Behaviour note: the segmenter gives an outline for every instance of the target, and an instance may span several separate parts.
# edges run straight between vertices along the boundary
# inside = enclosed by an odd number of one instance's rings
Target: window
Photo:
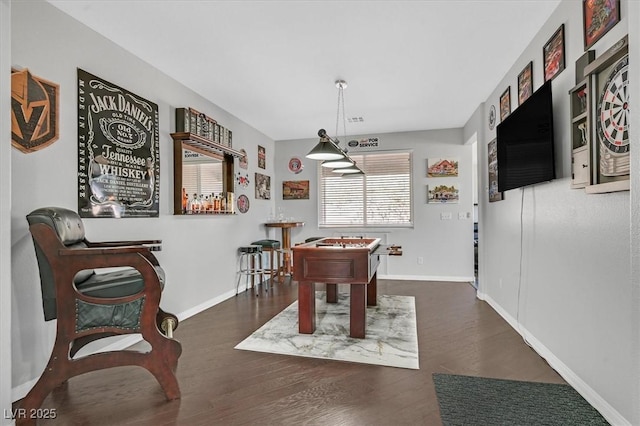
[[[183,164],[183,186],[190,199],[193,194],[202,195],[208,197],[213,194],[218,195],[223,192],[222,171],[222,163],[219,161],[210,161],[197,164]]]
[[[363,171],[365,175],[342,176],[328,168],[320,167],[319,190],[319,227],[344,226],[373,227],[412,226],[412,189],[411,152],[407,151],[365,153],[349,155]]]

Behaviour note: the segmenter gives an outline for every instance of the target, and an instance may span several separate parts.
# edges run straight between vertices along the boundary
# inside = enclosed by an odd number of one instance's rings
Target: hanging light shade
[[[354,162],[347,157],[349,156],[345,156],[341,159],[336,160],[324,161],[321,165],[322,167],[338,169],[353,166]]]
[[[350,173],[346,173],[341,175],[340,177],[343,178],[351,178],[364,177],[365,175],[366,174],[362,171],[358,171],[360,172]]]
[[[332,170],[333,173],[352,174],[364,174],[364,173],[361,169],[356,166],[354,161],[354,163],[352,166],[344,168],[340,168]]]
[[[326,134],[325,129],[320,129],[318,133],[320,137],[320,141],[305,157],[314,160],[337,160],[345,158],[343,151],[334,143],[331,140]]]

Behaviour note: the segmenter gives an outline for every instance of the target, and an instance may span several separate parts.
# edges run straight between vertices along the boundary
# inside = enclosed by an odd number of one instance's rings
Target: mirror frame
[[[174,170],[174,215],[188,215],[182,211],[182,180],[183,172],[182,153],[183,149],[189,150],[222,161],[223,192],[234,192],[234,156],[225,152],[221,152],[217,153],[207,149],[201,149],[193,144],[187,143],[188,139],[178,139],[174,138],[173,162]],[[235,214],[231,212],[217,212],[214,214]]]

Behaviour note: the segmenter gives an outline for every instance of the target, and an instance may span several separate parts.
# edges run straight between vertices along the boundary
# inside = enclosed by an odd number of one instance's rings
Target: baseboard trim
[[[194,307],[180,313],[176,315],[180,321],[184,320],[191,317],[231,298],[236,295],[235,289],[227,292],[217,297],[208,300]],[[245,291],[245,288],[240,288],[239,292]]]
[[[477,297],[481,300],[486,301],[512,328],[518,332],[535,352],[540,356],[581,395],[597,410],[598,410],[607,421],[613,425],[628,426],[632,424],[614,408],[555,355],[541,342],[531,333],[527,329],[523,327],[505,310],[494,300],[489,296],[484,293],[477,292]]]
[[[397,280],[422,281],[439,281],[462,282],[474,282],[475,278],[474,277],[456,276],[437,276],[415,275],[378,275],[378,279]]]

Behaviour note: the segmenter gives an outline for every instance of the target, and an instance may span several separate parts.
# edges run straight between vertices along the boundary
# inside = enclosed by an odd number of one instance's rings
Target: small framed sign
[[[295,174],[299,174],[303,170],[304,166],[302,161],[300,158],[296,157],[292,157],[289,161],[288,166],[289,171]]]
[[[510,85],[503,93],[500,97],[500,118],[502,122],[511,112],[510,95]]]
[[[520,73],[518,76],[518,105],[520,105],[533,93],[532,76],[532,69],[533,63],[531,60]]]

